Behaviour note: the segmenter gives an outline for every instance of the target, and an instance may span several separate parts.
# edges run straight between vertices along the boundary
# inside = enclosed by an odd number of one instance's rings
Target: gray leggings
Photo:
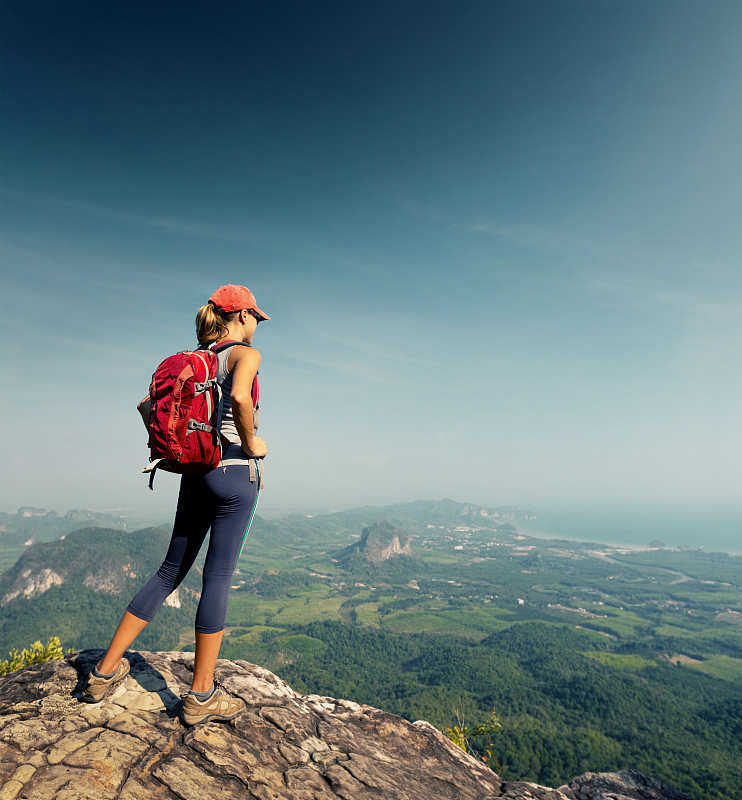
[[[249,481],[249,469],[246,463],[216,468],[202,476],[182,476],[180,490],[171,541],[164,561],[158,570],[135,596],[127,608],[130,613],[143,620],[151,621],[168,595],[178,587],[192,566],[210,527],[211,534],[203,572],[202,592],[196,616],[195,631],[203,633],[216,633],[224,629],[232,576],[257,505],[259,480]]]

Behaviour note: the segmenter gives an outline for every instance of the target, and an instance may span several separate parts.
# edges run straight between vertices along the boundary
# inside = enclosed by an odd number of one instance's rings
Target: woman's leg
[[[194,666],[193,691],[206,691],[212,687],[214,669],[221,643],[227,612],[228,596],[235,567],[257,503],[258,481],[250,482],[248,467],[240,465],[218,468],[204,476],[204,481],[217,500],[217,505],[213,520],[208,550],[204,566],[202,594],[196,617],[196,652]]]
[[[102,675],[114,673],[117,669],[125,652],[148,623],[146,620],[140,619],[126,610],[117,628],[111,643],[104,657],[96,667]]]
[[[151,621],[165,600],[180,584],[191,568],[197,556],[212,522],[215,509],[215,499],[205,485],[203,476],[182,476],[178,504],[170,543],[165,559],[158,570],[134,597],[127,608],[129,612],[143,620]]]
[[[212,688],[215,667],[224,633],[224,630],[209,634],[196,632],[194,668],[192,684],[192,690],[196,692],[206,692]]]
[[[109,674],[116,670],[124,653],[155,615],[167,596],[178,587],[190,569],[200,549],[210,525],[214,511],[214,499],[210,492],[206,489],[200,476],[184,476],[182,479],[171,540],[165,559],[159,569],[133,598],[124,614],[106,654],[96,668],[101,674]]]

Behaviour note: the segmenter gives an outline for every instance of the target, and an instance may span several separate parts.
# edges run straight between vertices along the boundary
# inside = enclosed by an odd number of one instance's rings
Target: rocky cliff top
[[[266,800],[441,800],[615,800],[689,800],[684,795],[638,773],[588,774],[557,790],[522,782],[506,783],[424,721],[412,723],[369,706],[324,697],[300,695],[269,671],[243,661],[218,661],[217,677],[227,690],[245,701],[249,709],[228,724],[210,723],[187,728],[176,718],[181,696],[190,686],[193,656],[187,653],[131,653],[132,672],[97,706],[78,702],[84,679],[103,652],[86,650],[60,661],[34,665],[0,679],[0,800],[153,800],[245,799]]]

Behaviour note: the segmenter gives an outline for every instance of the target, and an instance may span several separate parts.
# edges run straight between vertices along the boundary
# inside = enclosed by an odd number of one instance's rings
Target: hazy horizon
[[[4,506],[172,508],[178,478],[159,474],[151,493],[140,470],[147,462],[146,434],[135,409],[163,357],[194,345],[194,313],[220,283],[245,283],[272,319],[259,327],[254,343],[261,352],[261,430],[269,449],[260,508],[348,508],[408,501],[415,497],[453,497],[487,506],[737,506],[742,476],[742,279],[740,237],[742,140],[740,6],[738,2],[454,2],[5,2],[1,3],[0,239],[4,304],[2,370],[12,393],[2,432]]]
[[[710,506],[598,506],[548,506],[544,508],[525,508],[503,503],[499,507],[534,512],[538,517],[534,520],[517,520],[512,522],[521,533],[543,539],[595,542],[611,546],[646,547],[657,539],[670,548],[688,548],[742,556],[742,507],[738,504]],[[175,508],[124,508],[76,509],[126,518],[127,531],[153,525],[168,527],[172,522]],[[297,513],[312,517],[355,510],[355,507],[289,508],[270,508],[259,504],[256,515],[275,522]],[[45,509],[62,515],[71,509]],[[380,509],[389,504],[368,504]],[[428,499],[431,503],[446,498]],[[460,503],[470,503],[465,500],[453,500]],[[17,512],[1,509],[6,513]]]

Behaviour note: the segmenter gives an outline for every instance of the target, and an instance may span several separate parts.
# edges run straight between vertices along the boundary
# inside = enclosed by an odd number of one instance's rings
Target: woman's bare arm
[[[230,356],[230,362],[234,357],[234,365],[232,369],[232,382],[231,405],[235,426],[240,437],[243,451],[250,456],[262,459],[267,453],[267,447],[263,439],[255,435],[253,420],[252,387],[261,359],[260,353],[253,348],[235,347]]]

